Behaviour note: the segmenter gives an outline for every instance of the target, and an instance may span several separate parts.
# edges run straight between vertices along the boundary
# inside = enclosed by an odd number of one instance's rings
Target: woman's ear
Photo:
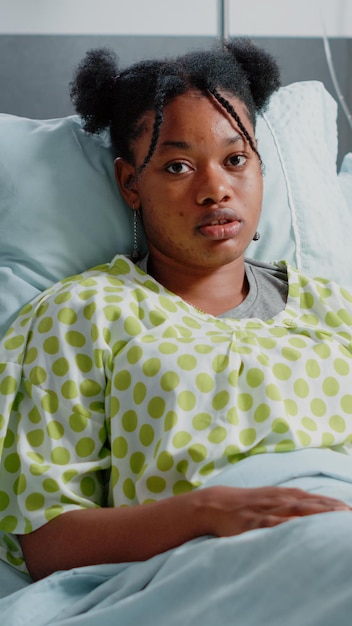
[[[138,209],[140,208],[140,202],[137,184],[136,183],[136,174],[135,167],[130,163],[120,157],[115,159],[114,164],[115,177],[121,194],[123,198],[131,208]]]

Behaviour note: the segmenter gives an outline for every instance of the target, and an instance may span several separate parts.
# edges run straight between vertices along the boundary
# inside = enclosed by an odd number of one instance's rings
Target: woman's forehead
[[[218,147],[233,144],[239,140],[250,145],[256,152],[254,128],[246,106],[239,98],[232,95],[228,96],[220,94],[214,95],[193,89],[176,96],[163,107],[162,111],[149,111],[144,114],[135,130],[131,146],[134,156],[134,160],[138,167],[143,168],[156,152],[160,155],[164,145],[171,145],[191,149],[201,145],[209,150],[209,146]]]
[[[202,123],[209,127],[214,120],[220,121],[224,120],[228,122],[232,128],[238,128],[236,121],[231,115],[218,101],[215,97],[210,94],[206,94],[196,89],[192,89],[184,93],[176,96],[164,106],[162,122],[160,126],[160,134],[183,126],[192,128],[192,126]],[[230,94],[223,94],[227,101],[233,108],[239,117],[243,122],[249,131],[253,130],[252,123],[246,105],[238,98]],[[147,111],[143,116],[138,125],[140,134],[148,133],[152,132],[154,126],[156,113],[153,111]]]

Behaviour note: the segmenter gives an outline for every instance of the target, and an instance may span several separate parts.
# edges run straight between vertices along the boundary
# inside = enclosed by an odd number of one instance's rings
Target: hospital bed
[[[74,62],[86,48],[102,44],[101,39],[78,37],[70,40],[72,58],[65,64],[55,88],[60,93],[54,104],[49,97],[51,86],[47,81],[44,96],[34,94],[40,83],[26,83],[24,73],[16,76],[21,93],[12,101],[10,88],[0,98],[0,206],[0,337],[4,334],[22,307],[44,289],[58,280],[109,260],[117,253],[130,254],[133,244],[132,213],[120,197],[114,180],[112,151],[108,134],[88,135],[83,131],[80,118],[74,115],[67,98],[67,84]],[[248,257],[270,262],[284,258],[306,274],[336,280],[352,292],[352,247],[350,241],[352,225],[352,133],[330,76],[321,66],[327,62],[322,49],[317,68],[307,77],[307,64],[291,79],[287,60],[284,84],[272,97],[267,110],[258,120],[256,134],[264,168],[264,203],[259,229],[262,238],[250,246]],[[226,568],[226,544],[219,563],[211,550],[205,558],[198,541],[191,544],[187,555],[184,548],[136,566],[103,566],[95,572],[87,568],[70,573],[58,574],[45,581],[33,584],[27,574],[0,560],[0,615],[3,626],[26,624],[137,624],[137,619],[145,624],[216,623],[193,615],[190,607],[205,593],[210,594],[209,580],[195,580],[192,599],[181,581],[193,576],[197,565],[207,571],[215,561],[220,569]],[[239,539],[238,549],[237,580],[233,593],[249,606],[250,598],[245,586],[246,580],[257,595],[270,570],[270,561],[277,548],[268,537],[265,552],[258,554],[256,545]],[[46,45],[50,54],[60,46],[67,52],[66,38],[27,39],[21,36],[17,42],[35,54]],[[164,54],[165,44],[159,38],[141,39],[138,55]],[[293,577],[301,577],[300,563],[289,557],[294,551],[294,535],[287,539],[287,565]],[[116,37],[103,42],[122,51],[122,57],[130,63],[131,52],[128,40]],[[351,74],[350,41],[345,40],[345,47],[335,48]],[[167,46],[177,50],[196,45],[207,45],[208,41],[191,42],[183,37]],[[285,43],[273,40],[264,42],[275,53],[285,49]],[[171,617],[172,587],[179,604],[179,617]],[[235,623],[252,624],[241,619],[242,603],[234,603]],[[300,469],[292,467],[283,481],[297,478]],[[114,602],[119,608],[114,623],[108,609]],[[294,618],[288,617],[285,624],[309,624]],[[324,603],[317,624],[332,624],[323,617]],[[184,578],[172,578],[178,568],[184,568]],[[304,43],[296,41],[297,59]],[[9,43],[0,36],[0,50]],[[161,583],[169,577],[171,581],[169,589]],[[268,475],[275,475],[274,467],[267,466]],[[287,607],[292,606],[292,597],[286,596]],[[36,67],[42,85],[46,81]],[[55,72],[50,70],[50,80],[55,81]],[[257,614],[257,624],[274,623],[261,621]],[[292,41],[287,44],[292,57]],[[230,568],[228,576],[237,575]]]

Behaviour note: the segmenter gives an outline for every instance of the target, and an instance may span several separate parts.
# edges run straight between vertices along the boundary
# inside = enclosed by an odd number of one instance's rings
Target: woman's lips
[[[197,226],[197,229],[200,234],[205,237],[212,240],[223,240],[235,237],[238,233],[241,227],[242,222],[237,213],[230,209],[217,209],[219,210],[214,210],[204,215]]]

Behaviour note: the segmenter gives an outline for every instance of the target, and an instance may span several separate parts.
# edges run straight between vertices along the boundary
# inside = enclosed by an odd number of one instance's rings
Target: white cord
[[[323,31],[323,37],[324,49],[327,63],[332,81],[339,101],[348,121],[349,125],[352,131],[352,116],[340,87],[336,74],[332,57],[331,49],[329,39],[327,35],[326,25],[325,22],[321,7],[319,7],[320,10],[321,20]]]
[[[277,135],[266,113],[262,113],[261,115],[265,122],[275,144],[280,163],[284,177],[286,188],[288,204],[291,214],[291,224],[294,234],[296,261],[296,266],[298,270],[302,271],[302,249],[300,231],[297,218],[297,212],[290,182],[290,179],[284,158]]]

